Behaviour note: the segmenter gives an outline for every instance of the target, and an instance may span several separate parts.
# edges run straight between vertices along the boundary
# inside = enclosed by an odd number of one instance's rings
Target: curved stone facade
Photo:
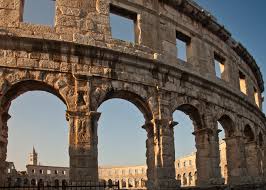
[[[0,179],[4,180],[8,135],[7,121],[10,117],[8,111],[12,100],[27,91],[40,90],[50,92],[62,100],[67,106],[67,118],[69,125],[70,180],[98,181],[97,122],[100,116],[96,109],[105,101],[114,98],[122,98],[135,104],[143,114],[146,120],[143,127],[147,132],[147,188],[151,190],[160,189],[176,189],[174,137],[173,128],[177,124],[173,120],[173,112],[178,109],[189,115],[193,122],[196,147],[197,186],[223,184],[219,164],[219,147],[217,121],[223,126],[226,136],[228,179],[229,184],[251,183],[264,181],[266,164],[265,153],[265,116],[261,110],[262,101],[261,94],[264,90],[262,76],[253,58],[242,45],[234,40],[226,29],[213,17],[192,1],[186,0],[80,0],[56,0],[55,26],[50,27],[23,22],[23,0],[1,0],[0,5],[0,104]],[[135,25],[135,44],[112,38],[109,16],[110,12],[132,19]],[[176,38],[183,40],[187,47],[187,61],[182,61],[177,58]],[[215,60],[220,63],[221,79],[215,76]]]

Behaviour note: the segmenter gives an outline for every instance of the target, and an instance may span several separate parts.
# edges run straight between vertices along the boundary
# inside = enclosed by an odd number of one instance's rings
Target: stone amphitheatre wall
[[[66,104],[69,129],[70,179],[98,180],[97,122],[100,116],[96,109],[105,101],[112,98],[122,98],[135,104],[143,114],[146,121],[143,127],[147,132],[147,189],[175,189],[177,185],[174,164],[175,157],[173,128],[175,124],[172,114],[176,110],[181,110],[190,116],[194,123],[196,146],[197,186],[223,184],[219,164],[219,147],[217,121],[221,123],[225,130],[226,138],[228,174],[228,183],[233,184],[264,182],[266,169],[265,148],[265,116],[262,112],[262,93],[264,89],[262,76],[256,62],[243,46],[232,38],[230,34],[215,18],[191,1],[185,0],[69,0],[56,0],[55,15],[55,23],[52,27],[23,22],[23,0],[0,0],[0,7],[0,118],[0,178],[4,178],[4,172],[8,138],[8,129],[7,122],[10,117],[8,111],[11,101],[21,94],[33,90],[42,90],[54,94]],[[110,11],[134,20],[135,26],[135,44],[112,38],[109,16]],[[187,45],[187,62],[182,61],[177,58],[176,37],[183,39]],[[215,76],[215,58],[222,62],[223,71],[221,79]]]

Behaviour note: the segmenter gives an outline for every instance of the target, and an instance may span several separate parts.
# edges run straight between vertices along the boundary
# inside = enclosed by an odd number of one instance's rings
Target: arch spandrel
[[[3,75],[1,79],[2,83],[1,87],[1,109],[5,110],[7,111],[10,105],[11,101],[26,92],[31,91],[45,91],[50,93],[54,95],[60,99],[67,107],[67,109],[73,109],[74,105],[73,99],[74,95],[74,86],[70,82],[69,76],[60,74],[54,74],[37,72],[31,71],[30,75],[28,72],[14,71],[12,72],[8,72]]]
[[[135,105],[142,113],[143,114],[146,121],[151,121],[153,117],[153,113],[148,101],[147,100],[147,94],[148,94],[147,90],[143,89],[140,87],[137,89],[132,86],[124,84],[119,85],[119,86],[110,83],[108,84],[103,84],[99,85],[92,90],[91,97],[91,109],[93,110],[97,110],[105,101],[116,98],[121,99],[127,100],[128,101]]]

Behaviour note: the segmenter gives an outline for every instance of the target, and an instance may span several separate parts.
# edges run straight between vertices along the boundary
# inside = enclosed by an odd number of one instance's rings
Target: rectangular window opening
[[[50,175],[51,174],[51,170],[47,170],[47,174]]]
[[[225,63],[224,65],[225,59],[220,56],[219,55],[215,53],[214,56],[215,69],[216,77],[221,79],[225,79],[224,73],[225,71]]]
[[[259,95],[257,90],[254,86],[254,97],[256,105],[259,107]]]
[[[246,78],[244,74],[240,71],[239,72],[239,77],[240,91],[245,94],[247,94],[247,93]]]
[[[180,32],[176,31],[176,42],[177,54],[177,58],[185,62],[187,62],[188,57],[187,53],[188,49],[188,47],[190,44],[191,38],[184,34]]]
[[[137,21],[137,13],[135,13],[131,11],[112,5],[110,5],[110,22],[112,37],[113,38],[134,43],[137,43],[137,36],[138,34],[136,25]]]
[[[55,14],[55,0],[23,0],[23,6],[22,21],[28,23],[45,25],[54,26]]]

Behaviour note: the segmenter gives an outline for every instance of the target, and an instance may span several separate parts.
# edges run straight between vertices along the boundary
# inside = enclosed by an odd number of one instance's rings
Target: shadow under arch
[[[224,130],[225,134],[225,138],[228,138],[233,136],[235,131],[234,127],[234,123],[230,116],[226,115],[222,115],[217,121],[220,123]]]
[[[251,142],[255,140],[255,138],[254,133],[250,125],[248,123],[246,126],[245,124],[244,131],[244,136],[246,140],[246,142]]]
[[[177,111],[181,112],[187,116],[190,120],[190,124],[188,125],[191,125],[189,133],[190,136],[186,136],[186,139],[189,139],[189,143],[193,144],[193,149],[189,150],[192,151],[189,153],[190,157],[186,157],[189,155],[186,153],[185,155],[184,153],[180,156],[185,156],[185,157],[181,157],[182,159],[186,159],[189,164],[188,164],[181,166],[181,165],[176,168],[182,167],[185,169],[176,169],[177,174],[177,180],[180,180],[181,184],[181,186],[193,185],[197,185],[197,184],[196,180],[192,178],[192,173],[189,174],[191,175],[188,175],[190,171],[189,168],[191,167],[195,167],[195,170],[198,170],[198,156],[197,135],[197,131],[201,131],[201,129],[203,129],[202,119],[201,114],[197,107],[188,103],[185,103],[180,105],[176,108],[172,114],[174,118],[175,111],[176,112]],[[178,152],[178,145],[183,143],[181,141],[177,142],[175,140],[175,152]],[[182,121],[180,124],[182,125],[183,120],[177,120],[177,122]],[[174,136],[174,139],[178,139],[177,136]],[[180,157],[176,157],[176,159],[180,159]],[[175,130],[174,134],[178,134],[176,132]],[[181,173],[183,172],[188,172],[186,173]],[[191,155],[195,155],[196,156],[191,156]],[[192,148],[192,145],[191,147],[188,148]],[[184,134],[181,135],[184,136]]]
[[[231,118],[231,117],[225,114],[218,118],[217,121],[217,134],[221,133],[220,132],[224,131],[224,138],[223,136],[219,139],[220,136],[218,134],[219,145],[219,159],[220,165],[219,163],[221,175],[224,179],[225,184],[231,183],[231,176],[235,174],[231,174],[234,169],[234,164],[235,166],[233,159],[232,154],[236,152],[238,147],[237,147],[235,143],[231,143],[233,142],[227,139],[229,139],[234,136],[235,130],[234,125],[235,127],[234,122]]]
[[[44,91],[52,94],[59,98],[66,106],[68,108],[67,102],[57,89],[44,82],[35,80],[24,80],[14,84],[8,89],[6,93],[3,94],[1,105],[0,105],[3,110],[8,111],[9,108],[12,101],[13,100],[17,98],[19,96],[27,92],[32,91]]]
[[[113,90],[108,92],[107,93],[105,97],[102,102],[99,103],[98,108],[106,101],[108,100],[117,98],[118,99],[122,99],[130,102],[133,104],[140,110],[144,117],[146,122],[147,122],[151,121],[153,117],[152,112],[148,104],[142,97],[135,93],[130,91],[122,90],[117,91]]]

